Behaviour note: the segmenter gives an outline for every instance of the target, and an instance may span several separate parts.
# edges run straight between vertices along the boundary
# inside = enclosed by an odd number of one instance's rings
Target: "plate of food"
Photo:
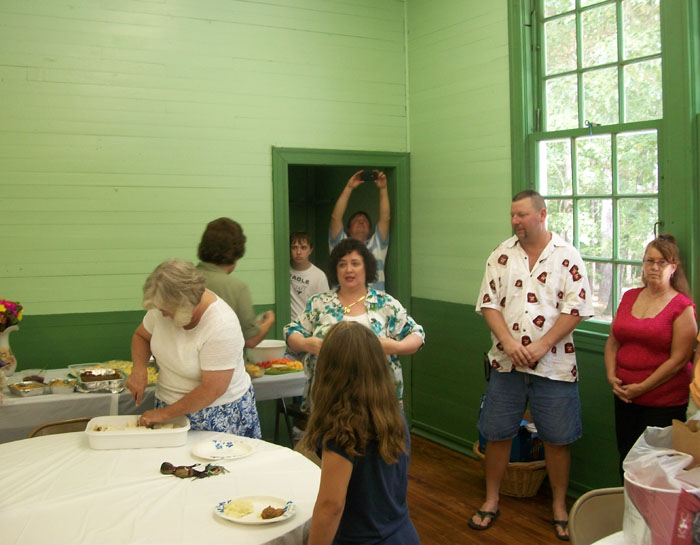
[[[226,439],[213,439],[200,442],[193,447],[192,454],[200,458],[211,460],[235,459],[245,457],[251,454],[255,449],[253,444],[242,439],[238,438],[232,439],[228,438]]]
[[[276,375],[303,371],[303,363],[300,361],[293,361],[287,358],[272,360],[258,364],[261,367],[265,369],[265,374],[270,375]]]
[[[288,501],[278,497],[270,496],[245,496],[236,499],[223,501],[218,504],[215,509],[215,514],[227,520],[241,524],[258,525],[279,522],[287,519],[293,516],[295,512],[295,504],[290,500]]]

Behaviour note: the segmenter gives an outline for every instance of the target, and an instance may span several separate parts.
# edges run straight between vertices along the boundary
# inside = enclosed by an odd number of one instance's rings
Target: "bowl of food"
[[[259,343],[255,348],[247,348],[247,358],[249,362],[255,364],[267,361],[283,358],[287,347],[286,342],[282,340],[275,340],[265,339]]]
[[[34,382],[45,383],[45,369],[32,368],[20,371],[19,374],[21,374],[23,381],[30,381]]]
[[[259,365],[246,363],[245,366],[246,371],[250,376],[252,378],[259,378],[265,374],[265,370],[261,367]]]

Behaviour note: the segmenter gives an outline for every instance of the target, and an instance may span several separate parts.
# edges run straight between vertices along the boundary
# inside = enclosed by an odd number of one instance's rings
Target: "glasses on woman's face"
[[[645,259],[644,260],[644,265],[648,267],[652,267],[655,265],[659,267],[661,269],[663,269],[670,264],[669,262],[663,259],[658,260],[650,259],[652,258],[647,258]]]

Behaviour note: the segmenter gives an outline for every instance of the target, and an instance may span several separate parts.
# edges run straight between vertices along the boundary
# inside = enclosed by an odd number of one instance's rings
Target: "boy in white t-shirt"
[[[309,261],[309,257],[313,249],[310,234],[301,231],[293,233],[290,237],[290,285],[291,319],[295,320],[298,315],[303,312],[309,299],[313,295],[330,290],[325,273]]]

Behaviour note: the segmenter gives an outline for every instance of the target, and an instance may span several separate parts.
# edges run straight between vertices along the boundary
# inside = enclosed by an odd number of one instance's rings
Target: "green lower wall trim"
[[[96,362],[117,359],[130,360],[130,344],[133,333],[143,317],[145,311],[118,312],[25,316],[18,330],[10,335],[10,344],[18,362],[18,370],[30,368],[62,368],[73,363]]]
[[[411,430],[411,433],[440,444],[453,450],[460,453],[476,459],[476,456],[473,451],[473,441],[466,441],[461,438],[457,438],[445,434],[440,431],[428,426],[425,426],[414,420],[414,425]]]
[[[474,306],[417,298],[412,300],[412,315],[426,330],[426,343],[424,348],[412,357],[411,407],[414,432],[460,452],[469,453],[474,442],[478,440],[477,423],[480,400],[486,388],[482,364],[483,354],[490,347],[490,335],[482,317],[476,314]],[[575,332],[580,379],[579,385],[584,435],[571,446],[572,460],[570,490],[574,496],[591,489],[620,485],[614,426],[613,397],[605,376],[603,353],[606,336],[599,333]]]
[[[18,370],[33,368],[44,368],[49,369],[62,368],[73,363],[98,362],[116,359],[131,360],[130,345],[132,335],[144,316],[145,311],[126,311],[118,312],[25,316],[20,325],[20,330],[10,334],[10,345],[18,363]],[[275,307],[270,305],[255,306],[256,314]]]

